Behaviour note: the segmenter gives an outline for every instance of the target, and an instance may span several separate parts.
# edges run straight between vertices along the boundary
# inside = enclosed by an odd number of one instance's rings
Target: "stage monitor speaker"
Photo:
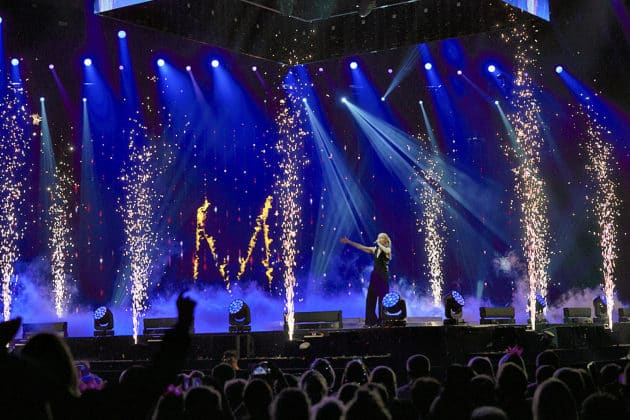
[[[480,307],[480,324],[484,325],[491,324],[514,324],[515,322],[514,313],[515,315],[514,307]]]
[[[26,323],[22,324],[22,338],[26,340],[35,335],[43,332],[55,334],[61,337],[67,337],[67,330],[68,322],[51,322],[49,323]]]
[[[178,318],[175,317],[171,318],[143,318],[143,335],[150,337],[160,337],[166,332],[174,327],[177,322]],[[190,330],[190,334],[194,334],[194,324]]]
[[[618,308],[619,320],[619,322],[630,322],[630,308],[626,307],[624,308]]]
[[[304,312],[294,312],[294,330],[307,330],[330,329],[339,329],[343,328],[342,315],[342,310],[337,311],[326,311]],[[288,325],[285,313],[285,321],[284,323],[285,331],[288,331]]]
[[[563,307],[564,321],[565,324],[592,324],[593,322],[591,315],[591,307]]]

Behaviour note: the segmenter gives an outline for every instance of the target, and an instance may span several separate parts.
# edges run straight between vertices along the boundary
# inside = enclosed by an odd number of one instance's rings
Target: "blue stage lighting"
[[[493,73],[496,71],[496,66],[491,64],[490,66],[489,64],[487,68],[488,72]]]
[[[85,67],[91,66],[92,64],[92,60],[89,58],[85,58],[83,62]]]
[[[406,308],[406,303],[397,292],[389,292],[383,297],[380,310],[380,318],[383,326],[405,326],[407,313]]]
[[[249,308],[247,304],[241,299],[234,299],[230,304],[228,309],[229,313],[228,317],[229,327],[229,332],[247,332],[251,331],[251,313]]]
[[[497,107],[499,105],[499,101],[497,100],[495,100],[494,103]]]
[[[445,325],[456,325],[462,323],[463,309],[465,302],[463,296],[459,292],[455,291],[451,291],[444,296],[445,319],[444,322]]]
[[[393,307],[399,302],[400,298],[399,294],[395,292],[389,292],[384,296],[382,301],[383,307],[387,308],[391,308]]]
[[[252,68],[251,68],[253,72],[256,72],[257,70],[257,66],[252,66]]]
[[[325,70],[321,67],[319,67],[318,71],[321,72],[323,72]]]
[[[185,67],[186,71],[190,72],[192,69],[190,65],[189,65]]]
[[[45,98],[44,97],[40,97],[40,102],[44,102],[45,100]]]
[[[387,70],[388,74],[392,74],[393,72],[393,70],[394,69],[390,68]]]
[[[49,64],[48,68],[51,70],[54,70],[55,67],[54,64]]]
[[[120,30],[119,32],[118,30],[118,38],[122,39],[125,38],[126,38],[126,32],[124,30]]]
[[[557,74],[561,74],[564,70],[562,66],[559,65],[555,67],[555,71]]]
[[[85,104],[87,102],[87,98],[83,97],[85,98],[82,98],[82,100]]]
[[[94,321],[93,325],[94,329],[94,336],[114,336],[114,318],[113,314],[110,309],[104,306],[101,306],[95,310],[94,315]]]
[[[540,306],[541,309],[546,307],[547,306],[546,299],[541,296],[541,295],[537,293],[535,296],[537,302],[536,303],[537,308]]]
[[[165,64],[165,60],[161,58],[159,59],[158,59],[156,63],[157,63],[158,67],[163,67]]]
[[[350,69],[354,69],[353,70],[358,68],[358,63],[355,61],[351,61],[349,65]]]
[[[345,104],[347,103],[347,99],[346,97],[342,97],[341,100],[341,102]]]
[[[457,75],[462,75],[463,74],[462,70],[457,70]]]
[[[420,105],[423,105],[423,101],[421,99],[419,102]]]
[[[307,102],[307,98],[302,98],[302,102],[306,104]]]
[[[432,63],[428,62],[424,64],[424,66],[426,70],[431,70],[433,67]]]
[[[0,23],[4,22],[3,21],[2,17],[0,17]]]
[[[11,61],[11,64],[14,66],[18,66],[19,64],[19,60],[17,58],[13,58]]]
[[[381,99],[380,97],[381,101],[385,102],[383,101],[385,101],[385,97],[381,97]]]
[[[123,65],[119,65],[119,70],[122,70],[120,71],[124,70],[124,66]]]
[[[243,300],[239,299],[235,299],[230,303],[229,308],[229,313],[232,314],[237,314],[242,308],[245,303]]]
[[[220,67],[219,66],[219,60],[215,59],[214,58],[211,62],[211,66],[214,68]]]

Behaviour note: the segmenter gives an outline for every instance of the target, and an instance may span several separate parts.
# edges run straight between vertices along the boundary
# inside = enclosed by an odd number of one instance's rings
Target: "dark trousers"
[[[389,285],[387,279],[382,278],[378,273],[372,272],[366,300],[365,325],[376,325],[380,320],[380,314],[379,307],[380,303],[389,290]]]

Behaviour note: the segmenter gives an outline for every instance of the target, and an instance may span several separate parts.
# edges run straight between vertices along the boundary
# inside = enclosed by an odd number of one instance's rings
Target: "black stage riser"
[[[384,363],[402,375],[407,357],[415,353],[425,354],[431,359],[435,372],[441,372],[443,367],[453,363],[466,363],[470,357],[477,355],[487,356],[496,361],[504,352],[507,347],[517,345],[525,349],[523,356],[529,366],[533,366],[536,354],[547,348],[557,348],[564,365],[578,365],[594,360],[617,360],[627,355],[630,348],[630,324],[615,324],[612,332],[599,325],[572,326],[558,325],[546,325],[543,329],[533,332],[522,326],[428,326],[333,330],[319,331],[309,337],[301,333],[292,343],[283,331],[257,332],[246,334],[193,334],[191,353],[187,368],[209,371],[219,360],[224,351],[239,349],[242,369],[262,359],[272,360],[282,368],[291,371],[303,371],[315,357],[328,357],[336,368],[341,369],[349,359],[363,357],[371,367]],[[146,361],[159,346],[158,342],[147,342],[140,336],[141,345],[134,345],[131,336],[113,336],[115,337],[70,338],[66,339],[76,360],[91,360],[95,370],[119,372],[131,363]],[[301,350],[299,345],[305,341],[311,345],[308,349]]]

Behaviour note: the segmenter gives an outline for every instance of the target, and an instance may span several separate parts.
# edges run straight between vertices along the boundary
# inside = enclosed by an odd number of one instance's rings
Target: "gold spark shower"
[[[443,276],[443,260],[444,256],[446,227],[444,219],[444,201],[443,190],[440,184],[443,176],[443,171],[439,165],[437,157],[433,156],[427,160],[425,169],[419,170],[418,175],[420,181],[417,190],[422,207],[422,218],[416,221],[420,225],[420,230],[424,230],[424,248],[427,259],[426,268],[427,266],[434,306],[441,306],[442,290],[444,281]]]
[[[593,183],[594,194],[589,196],[598,222],[598,231],[593,233],[598,236],[602,259],[603,289],[606,300],[609,328],[612,329],[613,321],[615,278],[615,267],[618,251],[617,244],[618,226],[617,221],[620,216],[621,202],[617,194],[618,185],[612,176],[616,166],[613,154],[613,146],[603,139],[606,130],[591,116],[593,112],[590,108],[585,111],[587,124],[587,136],[586,149],[588,158],[587,171]]]
[[[206,197],[203,204],[197,209],[196,216],[196,227],[195,250],[193,261],[193,279],[197,281],[199,274],[199,266],[201,251],[201,245],[205,241],[209,248],[216,266],[217,266],[228,292],[231,292],[231,284],[227,267],[229,260],[229,254],[223,258],[223,262],[219,264],[219,257],[217,252],[216,241],[214,237],[207,232],[207,213],[210,203]],[[265,267],[265,274],[267,278],[270,290],[273,278],[273,269],[270,265],[270,261],[271,251],[270,246],[273,240],[269,236],[269,227],[267,221],[272,205],[272,197],[268,196],[265,201],[261,214],[256,219],[256,225],[249,242],[247,254],[245,258],[239,256],[239,270],[236,277],[239,281],[245,270],[246,265],[250,258],[256,245],[258,235],[262,230],[263,236],[265,257],[261,260],[261,264]]]
[[[299,100],[290,91],[286,91],[286,99],[280,99],[281,108],[276,118],[279,137],[276,148],[281,156],[280,167],[281,171],[276,182],[279,207],[282,220],[280,241],[282,248],[282,260],[284,268],[285,307],[289,338],[293,340],[294,324],[294,309],[295,288],[297,284],[295,272],[298,253],[297,239],[301,226],[301,206],[300,201],[302,194],[302,172],[304,165],[308,163],[303,153],[302,138],[308,134],[302,129],[302,110],[299,106]]]
[[[262,212],[257,218],[254,230],[249,242],[247,254],[245,258],[239,258],[240,268],[236,278],[240,280],[240,279],[245,270],[246,265],[251,256],[257,240],[258,235],[262,229],[263,231],[263,237],[265,244],[265,258],[261,261],[266,270],[266,274],[270,290],[271,290],[273,269],[270,265],[269,261],[270,257],[270,245],[272,241],[269,237],[269,227],[266,222],[270,211],[271,210],[272,196],[267,196]]]
[[[157,192],[156,182],[163,169],[159,163],[158,141],[149,139],[145,134],[147,129],[137,121],[133,121],[134,125],[129,132],[129,156],[122,169],[121,180],[123,184],[124,200],[120,209],[124,222],[125,247],[124,254],[127,261],[123,276],[130,281],[131,289],[133,329],[134,342],[137,342],[140,319],[147,307],[147,291],[154,266],[153,257],[157,254],[159,237],[156,222],[156,215],[162,196]],[[146,142],[142,146],[137,142]]]
[[[55,311],[58,318],[62,317],[67,311],[67,306],[71,299],[68,279],[72,279],[72,265],[69,260],[72,251],[73,243],[70,236],[70,221],[72,214],[69,210],[69,200],[73,185],[72,180],[69,175],[69,169],[59,164],[54,173],[54,184],[51,194],[51,205],[48,212],[50,222],[49,243],[49,248],[51,252],[51,266]]]
[[[0,106],[0,236],[0,273],[2,281],[3,315],[5,321],[11,317],[12,291],[17,279],[14,273],[14,266],[19,258],[18,242],[24,235],[25,224],[20,220],[25,208],[25,173],[26,161],[30,147],[29,128],[31,121],[25,103],[25,94],[22,88],[10,84]]]
[[[515,191],[520,203],[520,221],[523,235],[522,246],[527,263],[527,271],[529,286],[528,307],[532,329],[535,329],[535,305],[537,291],[545,300],[547,296],[549,253],[548,249],[549,229],[547,214],[548,203],[545,181],[542,177],[540,169],[540,152],[543,141],[537,117],[540,111],[536,98],[536,89],[531,77],[532,72],[539,70],[537,63],[538,50],[536,41],[530,34],[533,29],[525,23],[512,26],[511,32],[502,35],[503,39],[515,49],[516,76],[511,101],[513,111],[506,115],[514,132],[511,151],[516,160],[517,165],[514,169],[515,179]],[[516,16],[512,13],[512,23]]]

